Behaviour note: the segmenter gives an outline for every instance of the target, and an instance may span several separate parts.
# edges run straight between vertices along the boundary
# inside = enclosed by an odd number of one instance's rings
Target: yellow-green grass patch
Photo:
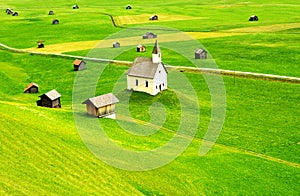
[[[244,33],[255,33],[272,32],[276,32],[290,29],[299,28],[300,28],[300,23],[289,23],[285,24],[278,24],[263,26],[254,26],[250,27],[238,28],[228,30],[224,30],[223,32],[227,32]]]
[[[52,53],[63,53],[76,51],[85,50],[96,48],[107,48],[112,47],[113,42],[119,42],[121,46],[132,46],[140,44],[153,44],[155,39],[142,39],[142,34],[141,36],[129,37],[125,38],[121,38],[102,40],[85,41],[75,42],[61,43],[59,44],[45,45],[45,48],[31,48],[25,49],[29,51]],[[190,32],[184,33],[177,33],[159,34],[157,40],[160,42],[168,42],[185,41],[193,39],[203,39],[221,37],[241,35],[245,33],[240,33],[218,32]],[[189,36],[185,36],[185,34]]]
[[[118,25],[122,26],[122,25],[141,24],[145,23],[162,22],[172,21],[187,20],[191,20],[204,19],[208,17],[198,17],[179,15],[174,15],[162,14],[158,14],[158,20],[156,21],[149,20],[149,19],[151,16],[151,14],[141,14],[139,15],[133,15],[119,16],[115,17],[115,21],[116,21]]]

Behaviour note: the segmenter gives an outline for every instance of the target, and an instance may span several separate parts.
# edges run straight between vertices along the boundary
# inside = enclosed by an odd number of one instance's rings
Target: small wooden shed
[[[104,117],[115,114],[115,104],[119,102],[119,100],[111,93],[106,94],[102,95],[87,99],[86,101],[82,102],[82,104],[86,104],[87,114],[98,117]]]
[[[195,59],[206,59],[207,57],[207,51],[203,49],[199,48],[195,50]]]
[[[59,20],[58,19],[54,19],[52,22],[53,25],[59,24]]]
[[[40,106],[54,108],[61,108],[61,104],[60,99],[61,95],[54,89],[46,93],[39,96],[40,98],[41,99],[37,101],[37,105]]]
[[[252,15],[251,17],[250,15],[249,21],[258,21],[258,16],[254,15]]]
[[[52,10],[50,10],[48,14],[49,15],[54,15],[54,11]]]
[[[37,84],[33,82],[31,82],[31,83],[27,85],[28,86],[24,89],[24,93],[38,93],[38,88],[39,88],[38,84]]]
[[[79,71],[85,69],[86,69],[86,65],[85,61],[77,59],[73,62],[74,67],[74,71]]]
[[[19,15],[18,12],[14,12],[13,11],[12,16],[18,16]]]
[[[118,42],[114,42],[113,44],[113,48],[119,48],[120,47],[120,43]]]
[[[72,8],[75,9],[79,9],[79,7],[76,3],[75,6],[74,4]]]
[[[158,16],[156,15],[154,15],[150,17],[149,20],[158,20]]]
[[[131,5],[127,5],[126,8],[127,9],[132,9],[132,6]]]
[[[142,45],[137,45],[137,49],[136,47],[137,52],[146,52],[146,47]]]
[[[6,13],[10,15],[11,14],[13,14],[13,11],[9,8],[7,8],[6,11]]]
[[[37,41],[38,46],[36,47],[40,48],[44,48],[44,43],[43,42],[45,41],[39,40],[41,41]]]
[[[149,32],[148,32],[141,37],[144,39],[148,39],[157,38],[157,35],[153,33]]]

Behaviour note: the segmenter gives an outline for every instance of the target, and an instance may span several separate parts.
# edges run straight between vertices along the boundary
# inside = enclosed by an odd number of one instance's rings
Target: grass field
[[[113,167],[98,159],[83,142],[73,117],[77,115],[89,122],[100,123],[111,140],[126,149],[142,151],[154,149],[163,145],[175,135],[180,123],[181,108],[176,95],[176,89],[170,89],[154,97],[141,93],[133,93],[130,98],[130,112],[135,121],[141,124],[150,122],[149,127],[157,127],[151,120],[151,108],[156,101],[164,105],[167,116],[162,128],[158,129],[156,133],[147,137],[137,136],[123,130],[117,121],[128,121],[126,117],[114,119],[97,119],[86,117],[84,107],[73,115],[72,95],[74,82],[77,73],[72,70],[73,59],[58,58],[16,53],[0,50],[0,141],[0,195],[213,195],[298,195],[300,191],[298,183],[300,179],[300,101],[300,84],[295,84],[229,77],[223,77],[226,90],[226,116],[222,131],[216,143],[210,152],[204,156],[198,156],[199,150],[211,119],[212,105],[211,95],[205,77],[196,73],[184,73],[196,92],[200,110],[199,124],[196,135],[192,137],[187,133],[179,136],[183,139],[192,139],[191,143],[185,151],[172,162],[162,167],[148,171],[132,172]],[[44,51],[49,52],[83,55],[91,54],[90,50],[102,40],[102,44],[95,51],[111,47],[111,35],[122,30],[113,26],[109,14],[115,16],[117,25],[129,28],[135,28],[153,23],[179,29],[204,45],[216,62],[219,68],[300,77],[299,32],[299,19],[300,4],[290,0],[271,0],[244,2],[230,0],[222,2],[189,0],[183,3],[176,0],[165,2],[155,0],[150,2],[132,1],[133,10],[125,10],[126,3],[89,0],[77,0],[80,9],[72,10],[73,2],[61,1],[18,1],[9,0],[0,3],[0,7],[3,11],[0,15],[1,26],[0,42],[13,47],[36,50],[36,40],[46,40]],[[97,83],[96,95],[111,92],[120,77],[129,69],[125,66],[107,65]],[[166,46],[180,42],[180,36],[170,36],[171,32],[167,32],[160,37],[164,62],[171,65],[193,66],[189,60]],[[62,94],[62,109],[53,109],[37,107],[35,103],[39,95],[54,88]],[[134,37],[140,37],[141,30],[120,38],[128,50],[118,55],[115,59],[131,61],[136,55]],[[24,94],[22,90],[32,81],[38,83],[40,87],[39,94]],[[6,15],[3,10],[9,7],[19,12],[18,18]],[[258,14],[260,21],[253,23],[248,22],[248,17],[253,14]],[[148,17],[154,14],[161,16],[161,20],[148,22]],[[98,66],[89,66],[82,74],[99,70]],[[51,25],[52,17],[60,19],[61,24],[55,26]],[[51,8],[55,11],[54,17],[46,15]],[[140,55],[151,56],[151,49]],[[119,96],[127,96],[128,91],[122,91]],[[153,40],[144,42],[151,48]],[[170,71],[169,75],[176,74],[176,71]],[[86,132],[95,131],[87,127]],[[277,13],[284,13],[279,18]],[[183,96],[192,99],[188,94]]]

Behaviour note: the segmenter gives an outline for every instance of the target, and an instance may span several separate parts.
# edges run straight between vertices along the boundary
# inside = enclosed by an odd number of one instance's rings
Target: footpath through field
[[[227,76],[240,77],[258,79],[277,81],[293,83],[300,83],[300,78],[296,77],[284,76],[269,74],[246,72],[231,70],[226,70],[210,68],[187,67],[181,66],[166,65],[167,70],[176,70],[190,72],[196,72],[206,74],[227,75]],[[129,66],[133,63],[129,61],[124,61],[109,59],[94,58],[88,57],[71,55],[58,53],[32,51],[27,49],[18,49],[7,46],[1,43],[0,42],[0,47],[9,51],[13,52],[22,53],[26,53],[44,56],[49,56],[66,58],[79,59],[84,59],[88,61],[95,61],[113,63],[122,65]],[[111,44],[111,40],[109,43]],[[101,42],[101,46],[103,45]]]

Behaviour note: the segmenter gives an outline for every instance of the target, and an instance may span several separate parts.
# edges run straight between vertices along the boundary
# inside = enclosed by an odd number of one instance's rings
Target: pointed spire
[[[156,40],[152,53],[153,54],[157,54],[161,53],[161,51],[158,45],[158,41]]]

